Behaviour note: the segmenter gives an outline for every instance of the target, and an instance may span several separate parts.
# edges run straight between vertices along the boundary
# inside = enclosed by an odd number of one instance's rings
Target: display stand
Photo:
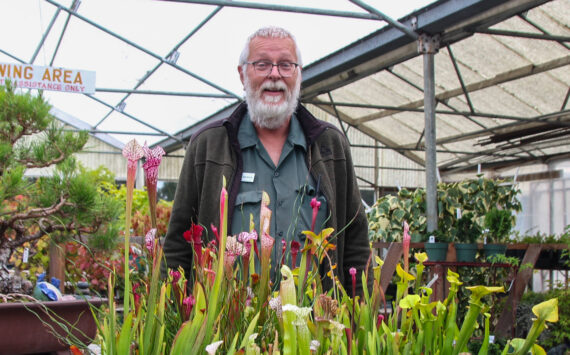
[[[495,327],[495,335],[512,336],[516,308],[529,282],[536,263],[542,250],[561,250],[569,248],[566,244],[528,244],[518,243],[508,245],[508,249],[524,250],[524,255],[519,267],[515,271],[515,278],[504,308]],[[479,262],[456,262],[454,243],[450,243],[446,261],[428,262],[423,263],[429,270],[431,279],[437,274],[437,279],[431,286],[433,291],[432,300],[443,300],[447,293],[448,287],[446,279],[447,268],[466,267],[488,267],[492,268],[507,267],[514,267],[510,264]],[[388,249],[381,272],[381,287],[386,291],[393,277],[397,264],[401,261],[403,254],[403,247],[401,242],[375,242],[371,244],[374,249],[381,250]],[[417,249],[424,249],[424,243],[411,243],[410,248]],[[480,244],[479,249],[484,245]]]

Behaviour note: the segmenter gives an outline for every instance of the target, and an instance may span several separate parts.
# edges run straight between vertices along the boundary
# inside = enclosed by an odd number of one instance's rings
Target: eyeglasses
[[[260,60],[261,61],[247,62],[245,63],[253,65],[255,71],[257,75],[262,76],[268,76],[271,72],[274,66],[277,66],[280,75],[285,78],[291,77],[294,73],[299,64],[291,62],[281,62],[274,64],[268,61]]]

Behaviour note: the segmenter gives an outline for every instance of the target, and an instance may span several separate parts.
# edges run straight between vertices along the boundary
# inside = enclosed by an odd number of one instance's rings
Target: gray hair
[[[270,38],[290,38],[294,43],[296,52],[297,62],[302,67],[302,60],[300,51],[295,38],[290,32],[282,28],[273,26],[267,26],[259,29],[248,37],[244,47],[239,58],[239,63],[240,67],[245,65],[249,56],[249,47],[252,40],[257,37]]]

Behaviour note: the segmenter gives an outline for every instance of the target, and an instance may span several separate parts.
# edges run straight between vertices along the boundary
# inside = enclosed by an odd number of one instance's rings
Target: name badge
[[[254,182],[255,174],[256,173],[243,172],[242,175],[241,182],[253,183]]]

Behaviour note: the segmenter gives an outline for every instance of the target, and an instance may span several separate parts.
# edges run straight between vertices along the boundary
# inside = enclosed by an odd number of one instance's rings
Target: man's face
[[[244,72],[242,65],[238,69],[243,84],[244,84],[249,112],[253,122],[260,127],[275,129],[280,127],[287,122],[295,110],[300,90],[301,77],[300,68],[297,68],[291,77],[283,78],[275,65],[267,75],[259,75],[252,65],[247,65]],[[248,62],[265,60],[275,64],[284,61],[296,63],[297,59],[294,42],[289,38],[270,38],[256,37],[250,42]]]

